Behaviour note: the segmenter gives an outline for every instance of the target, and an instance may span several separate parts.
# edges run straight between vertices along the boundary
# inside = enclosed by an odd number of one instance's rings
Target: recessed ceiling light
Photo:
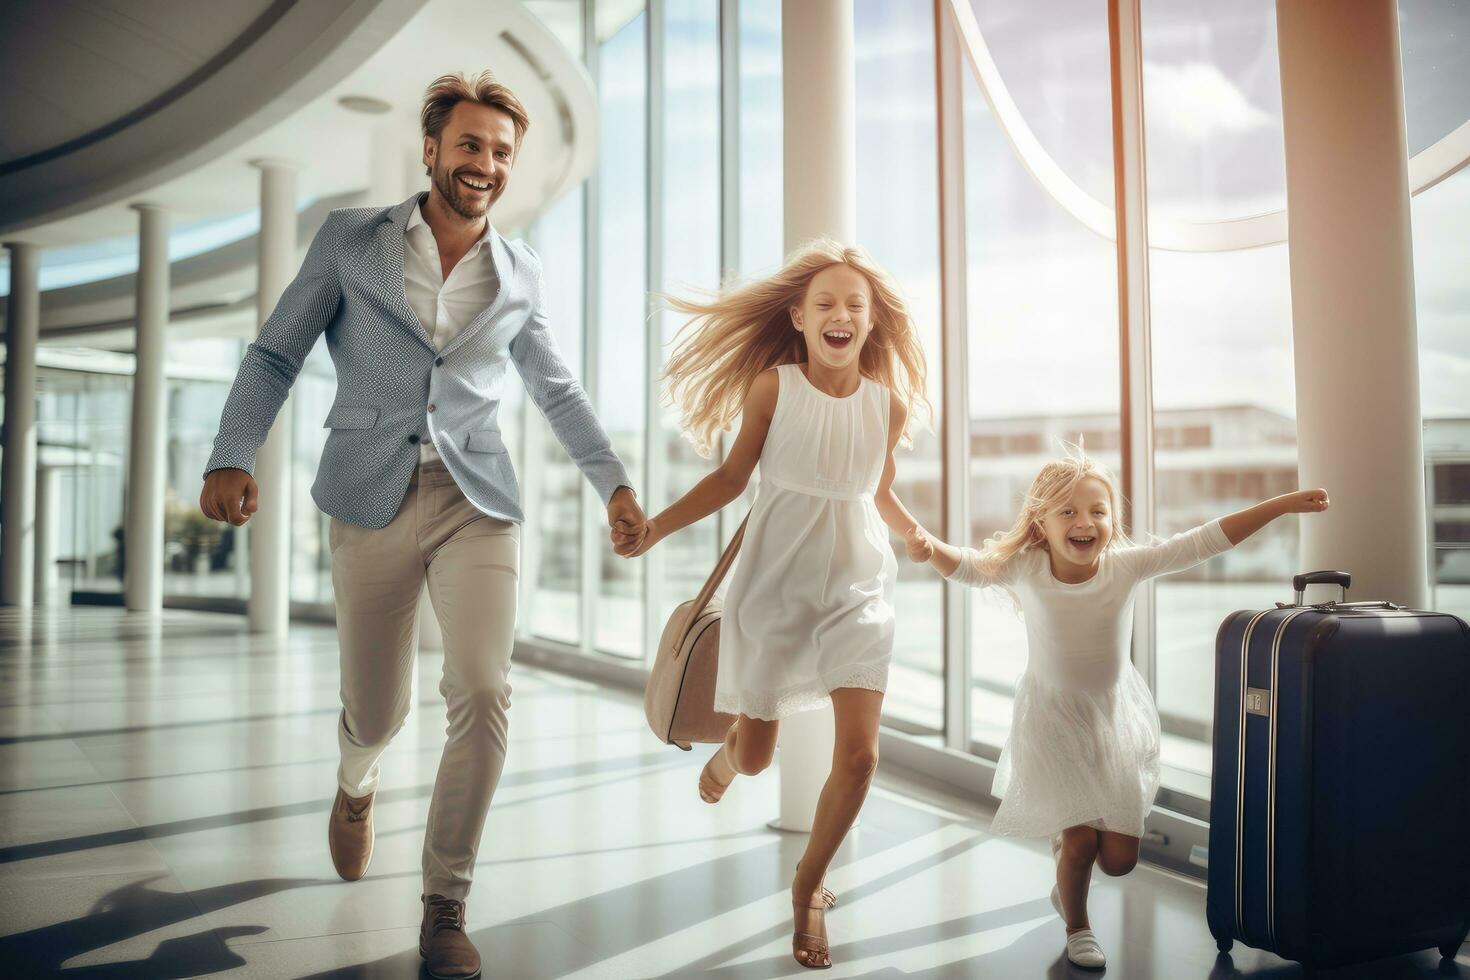
[[[391,111],[391,105],[385,101],[367,96],[351,95],[339,97],[338,102],[342,107],[351,111],[369,114],[383,114]]]

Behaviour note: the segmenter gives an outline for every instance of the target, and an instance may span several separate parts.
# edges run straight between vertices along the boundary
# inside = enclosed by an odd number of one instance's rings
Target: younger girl
[[[893,493],[894,446],[906,438],[917,406],[926,412],[924,355],[899,291],[864,252],[821,239],[796,252],[776,275],[734,288],[706,302],[672,299],[673,307],[696,316],[666,369],[670,396],[682,411],[684,428],[706,457],[717,434],[740,415],[740,430],[724,463],[642,528],[612,536],[620,554],[640,555],[666,536],[713,513],[740,497],[759,461],[759,487],[723,607],[715,707],[739,718],[700,775],[699,795],[710,804],[719,800],[736,774],[753,775],[771,764],[781,717],[833,703],[836,728],[833,766],[818,801],[812,832],[792,886],[795,926],[792,955],[805,967],[829,967],[824,911],[836,901],[822,884],[829,865],[862,805],[876,767],[879,721],[893,643],[896,564],[887,529],[904,536],[918,525]]]
[[[1328,508],[1328,494],[1321,489],[1289,493],[1151,545],[1133,545],[1115,525],[1120,495],[1110,475],[1100,465],[1080,456],[1047,463],[1036,478],[1013,528],[992,538],[980,552],[934,540],[921,527],[908,536],[909,557],[973,587],[1002,587],[1016,601],[1026,620],[1029,662],[1016,690],[1012,727],[995,776],[994,794],[1002,799],[991,826],[994,834],[1051,838],[1058,865],[1052,902],[1067,923],[1067,956],[1077,966],[1102,967],[1106,959],[1088,923],[1086,900],[1093,862],[1109,875],[1126,875],[1136,864],[1145,819],[1159,783],[1159,717],[1148,688],[1129,658],[1134,591],[1141,580],[1191,567],[1229,549],[1283,514],[1320,512]]]

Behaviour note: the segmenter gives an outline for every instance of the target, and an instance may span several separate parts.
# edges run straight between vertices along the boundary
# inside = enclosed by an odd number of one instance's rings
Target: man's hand
[[[662,539],[663,535],[657,527],[655,519],[650,518],[645,523],[642,533],[630,539],[625,537],[622,543],[615,543],[615,550],[621,557],[630,558],[635,558],[647,553],[655,544]]]
[[[235,526],[243,526],[258,509],[258,487],[252,476],[244,470],[233,468],[223,468],[208,473],[200,498],[200,507],[205,516],[217,521],[225,521]]]
[[[617,554],[627,557],[641,544],[647,532],[645,515],[637,503],[634,493],[629,487],[618,487],[607,506],[607,514],[611,541]]]
[[[640,531],[627,530],[630,526],[620,521],[609,531],[615,554],[625,558],[637,557],[646,552],[654,544],[650,534],[653,525],[651,521],[645,522]]]

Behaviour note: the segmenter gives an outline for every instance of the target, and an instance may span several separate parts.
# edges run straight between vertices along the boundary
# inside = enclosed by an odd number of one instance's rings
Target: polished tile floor
[[[416,977],[420,839],[442,739],[437,657],[421,658],[417,708],[387,756],[377,811],[378,842],[368,878],[350,885],[335,878],[325,847],[325,817],[335,789],[336,637],[328,627],[297,627],[284,645],[249,636],[237,617],[175,612],[151,619],[108,609],[72,608],[26,614],[0,609],[0,976],[153,977]],[[684,754],[653,741],[635,699],[568,678],[523,668],[513,672],[512,752],[486,829],[467,919],[491,977],[717,977],[726,980],[805,975],[789,956],[788,881],[804,840],[766,828],[778,805],[776,774],[740,781],[717,808],[700,803],[693,787],[704,753]],[[1047,900],[1053,870],[1045,842],[992,839],[984,812],[963,800],[936,798],[882,776],[828,883],[842,898],[829,920],[836,977],[1058,977],[1098,975],[1071,968],[1061,956],[1063,931]],[[1093,921],[1111,960],[1106,975],[1126,978],[1287,977],[1301,970],[1254,950],[1218,960],[1203,921],[1203,889],[1198,883],[1142,867],[1124,880],[1100,879],[1094,888]],[[1449,965],[1425,952],[1331,975],[1343,977],[1470,976],[1470,954]]]

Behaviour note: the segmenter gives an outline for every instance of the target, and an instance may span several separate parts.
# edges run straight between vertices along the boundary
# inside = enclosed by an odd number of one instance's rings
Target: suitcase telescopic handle
[[[1296,575],[1293,579],[1293,587],[1296,594],[1295,603],[1299,606],[1304,604],[1304,594],[1307,586],[1317,584],[1337,584],[1342,590],[1342,601],[1346,602],[1347,592],[1351,584],[1351,576],[1348,572],[1332,570],[1320,570]]]

